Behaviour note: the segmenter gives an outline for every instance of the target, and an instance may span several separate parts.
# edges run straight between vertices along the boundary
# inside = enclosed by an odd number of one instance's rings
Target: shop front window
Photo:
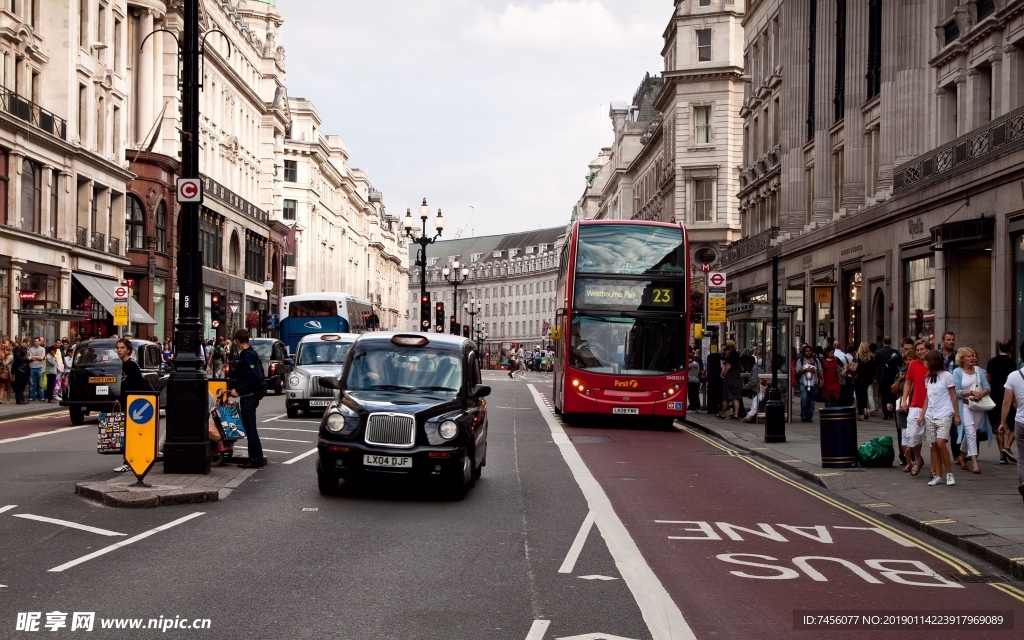
[[[159,340],[163,340],[168,335],[166,332],[166,279],[160,278],[154,278],[153,301],[153,318],[157,321],[153,328],[154,334]]]
[[[1014,252],[1014,292],[1015,300],[1014,333],[1013,344],[1016,350],[1024,339],[1024,307],[1020,306],[1024,303],[1024,234],[1013,238]],[[1024,352],[1017,355],[1024,358]]]
[[[928,339],[934,332],[935,310],[935,268],[934,255],[930,255],[905,262],[906,325],[906,334],[916,339]]]
[[[10,294],[9,269],[0,269],[0,336],[8,336],[12,338],[8,324],[10,315]]]
[[[861,341],[861,330],[860,332],[862,301],[862,271],[851,272],[845,273],[846,314],[847,316],[845,342],[843,346],[851,345],[858,346]]]

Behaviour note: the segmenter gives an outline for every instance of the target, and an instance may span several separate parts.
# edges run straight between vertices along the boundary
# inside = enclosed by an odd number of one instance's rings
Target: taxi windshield
[[[315,343],[311,342],[301,344],[297,358],[297,365],[337,364],[342,364],[351,346],[351,343],[333,342],[327,342]]]
[[[273,343],[269,341],[258,342],[254,341],[250,343],[250,345],[262,359],[269,359],[271,356]]]
[[[461,357],[456,352],[434,351],[421,348],[397,348],[390,344],[388,348],[372,348],[360,347],[354,354],[346,372],[346,388],[350,391],[379,390],[387,391],[426,392],[447,395],[455,395],[461,390],[463,377]]]
[[[85,366],[97,364],[121,363],[112,344],[108,346],[81,346],[76,348],[73,362],[73,366]]]

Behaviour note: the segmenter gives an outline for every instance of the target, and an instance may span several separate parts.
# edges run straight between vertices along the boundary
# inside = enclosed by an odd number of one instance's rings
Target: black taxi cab
[[[72,424],[79,425],[84,423],[86,415],[92,412],[109,412],[120,395],[122,364],[115,351],[116,339],[96,339],[79,342],[75,346],[71,369],[68,375],[66,387],[59,405],[68,407]],[[133,350],[132,358],[138,363],[143,376],[161,395],[161,406],[164,406],[166,376],[161,373],[162,356],[160,346],[153,342],[131,339]]]
[[[335,399],[326,410],[319,429],[317,472],[320,492],[328,496],[337,492],[340,480],[370,483],[390,476],[435,480],[449,496],[460,500],[477,479],[486,463],[488,423],[486,398],[491,388],[482,384],[475,343],[458,335],[375,332],[360,335],[349,350],[340,379],[322,377],[319,384],[339,390]]]

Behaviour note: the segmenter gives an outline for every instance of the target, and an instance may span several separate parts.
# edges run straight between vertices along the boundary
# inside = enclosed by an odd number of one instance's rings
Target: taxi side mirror
[[[491,387],[487,385],[477,384],[472,387],[470,395],[474,398],[482,398],[490,395],[491,391]]]
[[[291,358],[285,358],[283,361],[285,365],[289,367],[293,367],[294,365],[294,360]]]
[[[319,384],[324,387],[336,390],[340,389],[340,381],[336,378],[332,376],[324,376],[319,379]]]

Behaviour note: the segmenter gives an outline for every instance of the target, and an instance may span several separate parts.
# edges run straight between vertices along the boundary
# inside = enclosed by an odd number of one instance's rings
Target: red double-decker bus
[[[562,250],[556,297],[558,308],[552,336],[555,346],[553,401],[556,410],[568,417],[580,414],[608,414],[646,416],[662,422],[685,417],[687,401],[690,277],[687,234],[683,225],[636,221],[579,221],[573,225]]]

